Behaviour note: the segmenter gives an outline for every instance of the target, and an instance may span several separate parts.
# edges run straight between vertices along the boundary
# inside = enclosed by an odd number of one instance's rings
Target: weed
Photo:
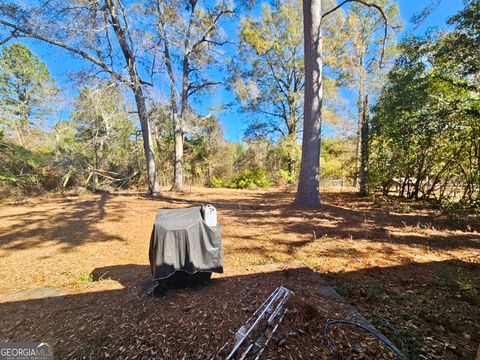
[[[461,280],[457,280],[456,282],[459,289],[462,294],[466,297],[472,299],[476,298],[479,294],[478,290],[477,289],[473,283],[468,279],[463,279]]]
[[[93,281],[93,276],[90,274],[84,274],[79,277],[76,282],[78,284],[83,284],[92,283]]]
[[[405,214],[410,214],[413,210],[411,206],[407,204],[403,204],[398,210],[398,212]]]
[[[344,283],[340,285],[334,287],[335,291],[340,295],[345,298],[348,298],[351,291],[350,287],[348,284]]]

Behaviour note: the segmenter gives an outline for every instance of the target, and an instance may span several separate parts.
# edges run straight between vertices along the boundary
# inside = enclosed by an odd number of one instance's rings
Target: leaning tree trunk
[[[136,89],[134,89],[135,95],[135,100],[137,107],[142,133],[145,156],[147,168],[147,177],[148,181],[149,193],[153,195],[156,195],[160,193],[160,186],[158,181],[158,177],[154,155],[152,135],[148,120],[147,109],[146,110],[145,98],[141,86],[137,85]]]
[[[142,133],[145,155],[147,170],[148,185],[150,194],[155,195],[160,192],[160,186],[158,180],[157,170],[154,156],[152,136],[149,124],[145,98],[142,87],[141,81],[136,68],[136,60],[133,52],[128,43],[126,30],[122,26],[117,13],[116,7],[117,5],[110,0],[106,0],[105,4],[110,14],[110,21],[123,54],[127,65],[127,69],[131,80],[130,88],[133,90],[138,112]]]
[[[320,202],[319,186],[321,131],[321,116],[323,92],[322,69],[322,49],[321,22],[322,0],[303,0],[305,71],[304,100],[304,117],[301,164],[297,194],[295,200],[295,204],[306,206],[318,206]]]

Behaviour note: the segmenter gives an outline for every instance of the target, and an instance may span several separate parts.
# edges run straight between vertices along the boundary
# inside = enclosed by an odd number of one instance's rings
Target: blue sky
[[[52,75],[61,87],[67,97],[75,95],[76,91],[68,81],[67,72],[81,69],[85,64],[82,60],[65,52],[38,42],[37,41],[22,41],[45,61]],[[399,0],[400,13],[401,17],[404,21],[405,26],[402,37],[410,33],[422,34],[431,27],[446,27],[445,23],[446,19],[460,10],[463,6],[463,0],[443,0],[440,5],[427,19],[422,25],[414,29],[410,22],[411,16],[420,11],[429,4],[430,0]],[[244,115],[238,112],[237,106],[234,106],[224,111],[215,113],[220,120],[223,126],[226,139],[232,141],[241,141],[245,127]],[[192,103],[199,113],[204,114],[208,113],[211,107],[215,107],[227,103],[232,103],[235,99],[233,94],[222,88],[217,88],[213,93],[203,95],[202,100]],[[228,24],[226,30],[232,31],[232,24]],[[64,117],[68,117],[68,111],[64,111]]]

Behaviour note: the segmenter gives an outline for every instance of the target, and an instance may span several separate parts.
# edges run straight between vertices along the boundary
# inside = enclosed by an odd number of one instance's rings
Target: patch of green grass
[[[398,210],[399,213],[408,214],[412,212],[413,210],[411,206],[407,204],[403,204]]]
[[[334,287],[335,291],[340,295],[345,298],[348,298],[351,291],[351,289],[349,285],[345,283],[344,283]]]
[[[455,297],[464,299],[476,302],[480,302],[480,293],[477,286],[475,284],[468,276],[466,272],[458,270],[455,274],[445,269],[440,269],[435,273],[442,282],[442,285],[449,288],[451,293],[456,295]]]
[[[77,279],[75,283],[78,284],[84,284],[91,283],[93,282],[93,278],[91,274],[86,274],[82,275]]]
[[[473,300],[478,298],[479,296],[479,292],[475,286],[475,284],[468,279],[462,279],[456,281],[458,288],[460,292],[465,298]]]

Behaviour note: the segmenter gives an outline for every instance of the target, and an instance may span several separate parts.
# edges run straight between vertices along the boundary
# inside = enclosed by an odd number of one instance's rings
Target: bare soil
[[[136,192],[49,196],[0,207],[0,341],[45,341],[53,343],[58,358],[203,359],[212,356],[276,287],[283,285],[295,291],[296,297],[275,341],[266,350],[265,359],[331,359],[340,354],[353,358],[395,358],[374,338],[347,326],[333,327],[329,336],[339,351],[336,355],[324,345],[323,327],[328,320],[353,318],[348,308],[337,300],[322,295],[318,290],[325,280],[330,284],[410,357],[433,359],[475,359],[480,340],[480,228],[478,216],[465,213],[447,214],[427,206],[388,198],[362,199],[351,193],[323,192],[322,207],[315,209],[302,209],[292,205],[294,194],[278,190],[263,191],[211,189],[198,189],[183,194],[164,192],[162,197],[154,199]],[[223,237],[225,274],[214,276],[211,282],[200,288],[171,290],[164,299],[148,296],[145,289],[149,282],[148,248],[151,229],[158,208],[191,206],[210,202],[217,207]],[[64,294],[40,299],[27,295],[37,288],[58,288],[45,292]]]

